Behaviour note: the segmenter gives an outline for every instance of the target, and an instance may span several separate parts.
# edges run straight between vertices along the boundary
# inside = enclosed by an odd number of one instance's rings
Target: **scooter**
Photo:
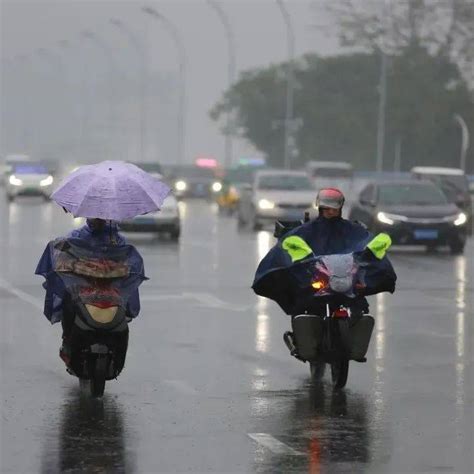
[[[133,277],[127,261],[127,248],[110,249],[102,249],[106,254],[99,254],[98,250],[76,245],[72,239],[61,241],[55,248],[55,272],[63,282],[65,290],[63,306],[63,314],[64,344],[60,351],[60,356],[66,364],[67,371],[78,378],[82,387],[89,387],[92,397],[102,397],[106,381],[118,377],[124,366],[127,352],[129,331],[128,325],[127,306],[128,297],[142,281]]]
[[[122,370],[125,362],[128,343],[129,330],[125,309],[121,306],[115,306],[102,307],[94,305],[93,302],[85,303],[79,299],[73,302],[72,325],[68,339],[69,353],[60,350],[60,355],[66,364],[67,370],[70,374],[79,378],[81,387],[85,388],[89,386],[91,397],[101,397],[104,392],[106,380],[116,379]],[[101,305],[106,301],[102,300]]]

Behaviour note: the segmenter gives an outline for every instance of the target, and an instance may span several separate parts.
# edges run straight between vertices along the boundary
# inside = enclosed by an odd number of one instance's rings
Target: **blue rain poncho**
[[[364,268],[364,288],[355,300],[384,291],[393,292],[395,288],[396,275],[390,262],[383,251],[378,252],[374,244],[374,237],[364,226],[339,217],[328,219],[321,216],[284,234],[261,261],[257,269],[252,287],[256,294],[269,298],[277,302],[287,314],[295,314],[301,310],[301,301],[308,296],[307,291],[302,288],[297,273],[301,273],[302,266],[306,262],[325,255],[344,254],[353,253],[355,258]]]
[[[48,243],[38,263],[35,274],[44,276],[46,280],[43,285],[46,291],[44,309],[44,314],[51,323],[59,322],[62,318],[62,306],[66,290],[74,295],[77,288],[85,286],[84,270],[76,273],[72,270],[78,262],[78,268],[89,268],[93,266],[95,272],[114,271],[119,267],[121,268],[120,278],[113,279],[113,286],[120,297],[118,303],[125,307],[130,318],[135,318],[140,313],[140,303],[138,289],[139,285],[145,280],[144,267],[142,258],[134,246],[127,244],[123,236],[119,235],[117,224],[107,223],[105,227],[99,231],[94,230],[88,223],[81,228],[73,231],[66,237],[53,240]],[[103,266],[104,261],[113,263],[114,269],[109,265]]]

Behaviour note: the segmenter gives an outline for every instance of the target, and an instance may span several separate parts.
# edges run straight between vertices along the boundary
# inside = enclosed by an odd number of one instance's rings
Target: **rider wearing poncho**
[[[299,288],[288,269],[296,263],[307,259],[325,255],[354,253],[354,257],[364,264],[364,287],[358,289],[358,295],[345,302],[350,306],[353,313],[368,313],[368,304],[365,296],[385,291],[393,292],[395,288],[396,275],[385,253],[391,242],[388,234],[380,234],[375,238],[363,225],[342,218],[342,209],[344,202],[344,195],[338,190],[330,187],[319,191],[316,202],[319,212],[318,218],[301,225],[283,235],[277,243],[262,260],[258,266],[252,288],[258,295],[270,298],[277,302],[287,314],[294,315],[305,311],[310,301],[313,308],[315,304],[312,294]],[[321,306],[316,310],[323,311],[325,300],[322,298],[317,302]]]
[[[145,278],[143,260],[137,250],[131,245],[127,244],[126,240],[119,234],[117,224],[99,219],[87,219],[86,224],[79,229],[73,230],[67,237],[56,239],[48,243],[38,263],[35,274],[44,276],[46,280],[43,285],[46,291],[44,310],[44,314],[52,324],[63,320],[64,301],[66,292],[64,282],[57,272],[57,259],[65,245],[71,245],[74,252],[80,255],[76,258],[80,260],[82,256],[89,255],[96,259],[104,257],[108,252],[121,253],[129,269],[129,276],[120,282],[127,291],[127,317],[134,318],[140,313],[140,304],[138,286]]]

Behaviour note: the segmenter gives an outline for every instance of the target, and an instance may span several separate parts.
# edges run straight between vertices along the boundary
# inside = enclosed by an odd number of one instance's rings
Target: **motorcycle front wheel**
[[[347,318],[337,320],[337,330],[339,345],[339,350],[340,356],[331,363],[331,376],[334,390],[344,388],[347,382],[349,366],[349,359],[348,361],[351,345],[351,340],[349,328],[349,322]]]

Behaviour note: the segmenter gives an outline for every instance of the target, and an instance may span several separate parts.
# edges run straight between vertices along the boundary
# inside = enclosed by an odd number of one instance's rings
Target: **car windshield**
[[[450,202],[456,202],[459,198],[460,194],[468,192],[468,182],[466,176],[462,175],[427,175],[428,178],[438,186],[440,187]]]
[[[387,205],[438,205],[447,203],[446,197],[441,190],[434,185],[424,184],[390,184],[379,187],[379,203]]]
[[[160,164],[156,163],[135,163],[135,165],[144,171],[150,173],[157,173],[162,174],[162,168]]]
[[[258,188],[266,190],[313,190],[314,188],[311,182],[307,176],[301,175],[296,176],[279,174],[277,175],[266,175],[259,178],[258,184]]]
[[[339,178],[350,178],[353,176],[353,172],[351,169],[335,168],[331,168],[316,168],[311,171],[312,176],[315,178],[321,177],[322,178],[330,177],[330,178],[334,177]]]
[[[43,164],[35,163],[15,163],[13,166],[12,173],[17,174],[48,174],[48,170]]]
[[[212,179],[215,177],[213,169],[209,168],[204,168],[195,166],[197,167],[183,168],[179,169],[175,172],[175,178],[207,178]]]

